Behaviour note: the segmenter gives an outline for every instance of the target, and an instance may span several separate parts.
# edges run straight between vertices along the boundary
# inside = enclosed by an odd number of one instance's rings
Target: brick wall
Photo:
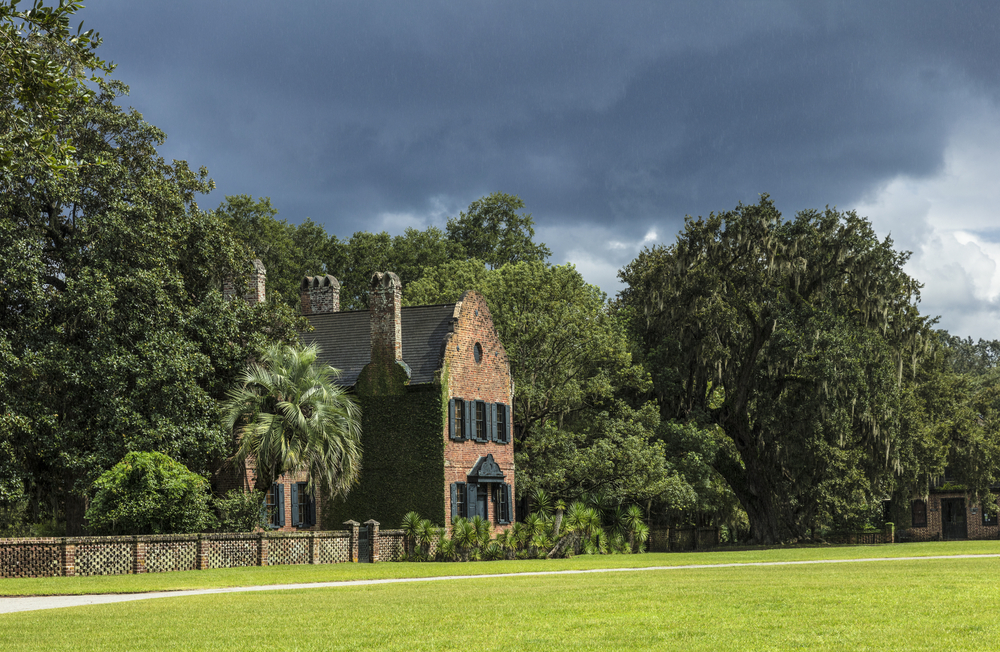
[[[357,532],[353,530],[287,533],[253,533],[18,539],[0,539],[0,577],[36,577],[127,574],[267,565],[343,563],[352,561],[351,551],[356,545]],[[390,532],[386,545],[385,560],[396,560],[394,532]]]
[[[448,368],[448,398],[504,404],[508,406],[508,443],[466,441],[457,441],[449,439],[449,426],[446,419],[442,434],[445,441],[445,479],[444,490],[446,518],[450,519],[451,509],[450,487],[452,483],[466,481],[468,473],[480,457],[491,454],[505,476],[505,480],[510,486],[513,500],[515,470],[512,431],[512,387],[509,360],[496,332],[488,307],[482,296],[474,292],[467,292],[456,306],[454,332],[446,339],[444,360]],[[496,524],[495,505],[492,499],[487,502],[489,520]],[[480,362],[475,359],[476,343],[482,347]],[[514,520],[514,501],[512,500],[511,515]]]
[[[291,484],[306,483],[309,477],[306,470],[292,473],[283,474],[276,479],[275,484],[283,485],[283,497],[285,520],[285,525],[271,529],[274,531],[287,532],[310,531],[319,531],[321,526],[322,491],[315,491],[316,513],[316,523],[312,526],[292,526],[292,499]],[[256,476],[252,461],[248,460],[246,466],[247,489],[253,488],[256,481]]]

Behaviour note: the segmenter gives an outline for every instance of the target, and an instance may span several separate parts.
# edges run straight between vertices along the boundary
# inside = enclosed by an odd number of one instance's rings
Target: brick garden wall
[[[446,341],[445,363],[449,370],[448,398],[504,404],[508,406],[508,443],[465,441],[450,440],[446,419],[442,433],[445,443],[445,473],[444,490],[446,519],[450,519],[451,509],[450,484],[465,481],[469,472],[481,456],[492,454],[510,486],[513,499],[515,472],[512,429],[513,412],[511,376],[508,357],[496,333],[488,307],[482,296],[474,292],[467,292],[456,307],[457,320],[454,331]],[[490,521],[496,523],[493,500],[488,500],[488,516]],[[482,348],[482,359],[477,363],[473,353],[477,342]],[[513,501],[511,507],[512,523],[516,518]]]
[[[20,539],[0,539],[0,578],[105,575],[295,564],[324,564],[349,562],[357,559],[357,528],[340,531],[277,533],[253,533]],[[388,530],[387,542],[381,543],[383,560],[395,560],[400,558],[395,542],[402,535]]]

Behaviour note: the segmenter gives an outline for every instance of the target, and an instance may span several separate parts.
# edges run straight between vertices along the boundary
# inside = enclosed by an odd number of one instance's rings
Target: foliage
[[[214,527],[216,522],[210,507],[210,496],[206,480],[161,452],[129,452],[118,464],[101,475],[93,485],[93,496],[86,517],[90,530],[96,534],[114,535],[131,534],[172,534],[204,532]]]
[[[309,475],[306,491],[313,494],[316,481],[328,498],[346,495],[358,481],[361,466],[360,413],[356,403],[335,381],[340,372],[327,365],[317,363],[318,346],[275,346],[265,350],[260,363],[252,363],[240,378],[241,385],[228,393],[229,398],[224,407],[226,429],[237,428],[240,459],[253,458],[256,474],[256,489],[265,492],[279,476],[285,473],[307,470]]]
[[[218,532],[252,532],[267,525],[263,522],[262,509],[264,495],[258,491],[245,491],[238,489],[229,490],[224,496],[214,498],[213,503],[218,519]]]
[[[98,75],[111,72],[114,67],[96,56],[95,51],[102,41],[93,30],[82,31],[82,21],[75,32],[70,28],[70,18],[82,7],[82,3],[62,0],[55,6],[46,6],[41,2],[34,2],[30,9],[19,8],[20,0],[0,3],[0,190],[7,192],[17,178],[30,174],[59,178],[87,163],[77,158],[72,133],[60,128],[79,105],[88,101],[93,94],[86,81],[96,81]]]
[[[632,316],[632,325],[665,417],[718,426],[732,445],[720,445],[712,466],[721,473],[747,512],[755,540],[767,543],[802,535],[820,519],[855,505],[870,505],[879,500],[898,459],[900,381],[926,349],[927,323],[915,310],[920,285],[901,271],[908,255],[894,251],[891,240],[878,241],[868,222],[852,213],[805,211],[785,222],[766,195],[758,204],[697,220],[688,218],[675,246],[646,249],[619,274],[627,286],[621,300]]]
[[[544,244],[534,242],[534,223],[530,214],[516,213],[524,208],[524,203],[519,197],[496,192],[471,203],[467,212],[461,212],[458,218],[449,219],[447,225],[448,239],[461,245],[467,257],[481,260],[493,270],[509,263],[526,262],[544,262],[552,253]]]
[[[415,511],[438,523],[446,522],[441,492],[445,482],[442,396],[438,387],[425,386],[407,386],[405,394],[394,396],[357,396],[361,412],[361,440],[364,453],[364,468],[357,488],[344,498],[324,502],[323,522],[335,526],[349,519],[361,522],[371,519],[384,523],[400,523],[407,512]],[[400,447],[397,442],[406,440],[408,446]]]
[[[670,464],[664,443],[656,440],[659,423],[659,414],[655,403],[646,403],[637,411],[619,400],[607,411],[592,413],[561,430],[549,423],[535,429],[524,439],[522,451],[518,455],[519,484],[522,492],[531,493],[538,489],[543,500],[548,500],[549,493],[572,499],[578,498],[586,493],[600,491],[619,501],[648,501],[654,499],[677,510],[691,509],[698,499],[691,486]],[[552,507],[535,503],[537,509],[549,511]]]

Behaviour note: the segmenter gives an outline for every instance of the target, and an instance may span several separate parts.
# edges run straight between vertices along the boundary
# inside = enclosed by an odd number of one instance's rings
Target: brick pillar
[[[75,576],[75,556],[77,539],[73,538],[63,538],[61,544],[61,568],[63,576]]]
[[[371,518],[363,524],[368,528],[368,535],[370,550],[370,563],[377,563],[379,560],[379,529],[380,523]]]
[[[136,536],[135,535],[133,545],[133,565],[132,572],[136,574],[147,572],[146,565],[146,552],[147,542],[144,537]]]
[[[357,521],[349,520],[343,523],[349,532],[349,561],[357,564],[359,555],[358,546],[360,524]]]
[[[248,282],[248,290],[246,296],[246,301],[252,305],[264,302],[266,293],[266,271],[262,262],[258,259],[254,259],[251,263],[251,269]]]
[[[309,550],[310,564],[319,564],[319,543],[317,539],[317,531],[311,531],[309,538]]]
[[[269,564],[268,558],[269,558],[269,537],[266,532],[258,533],[258,558],[257,560],[258,566],[268,566]]]
[[[200,534],[197,537],[197,570],[206,570],[208,567],[208,546],[209,542],[206,538],[206,535]]]

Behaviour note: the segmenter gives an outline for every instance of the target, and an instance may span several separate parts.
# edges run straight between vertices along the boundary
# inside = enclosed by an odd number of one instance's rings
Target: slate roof
[[[302,342],[307,345],[317,343],[321,349],[319,360],[341,370],[342,374],[338,383],[346,387],[354,385],[362,369],[371,360],[370,339],[370,311],[351,311],[310,315],[306,317],[315,330],[301,335]],[[403,361],[411,368],[410,385],[431,383],[441,360],[443,340],[450,331],[450,323],[454,313],[455,303],[430,306],[402,307],[401,312],[401,324]]]

